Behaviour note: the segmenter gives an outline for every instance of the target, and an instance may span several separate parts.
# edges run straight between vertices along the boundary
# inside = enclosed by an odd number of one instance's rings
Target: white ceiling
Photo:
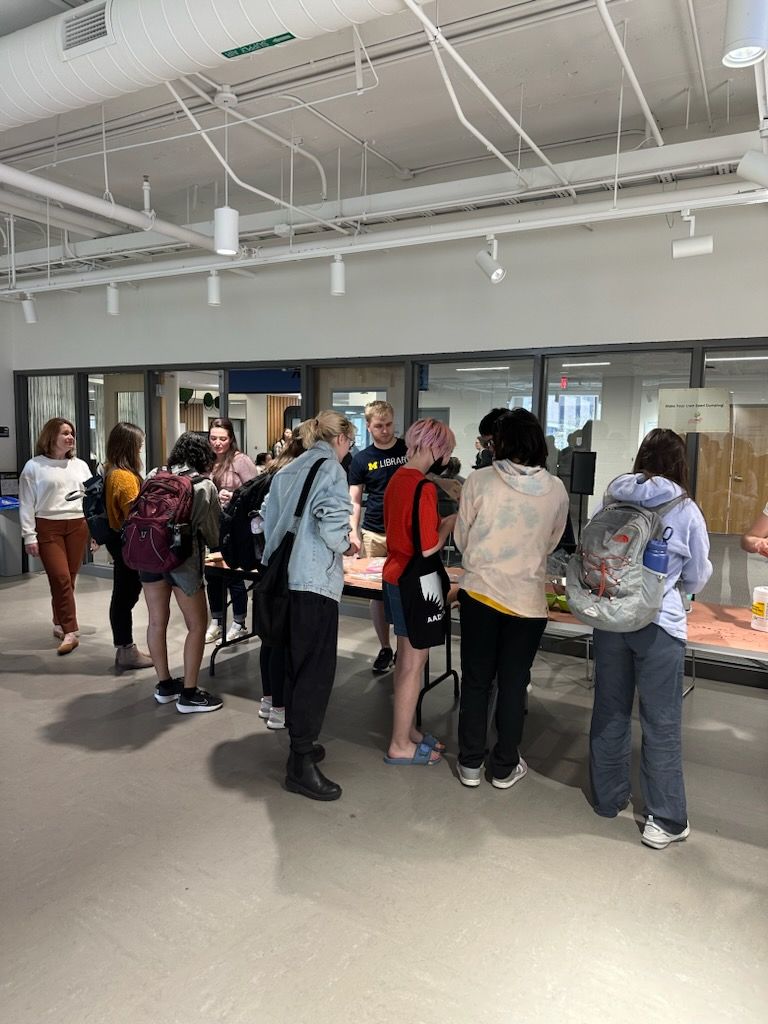
[[[343,196],[354,196],[497,173],[504,168],[458,123],[421,28],[408,12],[364,25],[360,32],[381,81],[361,96],[355,95],[351,33],[340,33],[305,43],[297,42],[230,62],[211,76],[236,87],[240,112],[252,116],[288,107],[278,94],[288,91],[316,104],[326,115],[400,165],[418,173],[403,182],[388,165],[369,153],[365,169],[361,148],[307,112],[281,113],[265,122],[274,131],[297,140],[322,161],[334,200],[339,159]],[[517,117],[554,163],[615,152],[621,68],[595,7],[589,0],[442,0],[425,8],[503,103]],[[686,0],[612,0],[608,7],[621,35],[626,24],[626,48],[666,142],[690,141],[757,127],[757,106],[753,70],[729,71],[720,61],[727,0],[694,0],[713,119],[712,132],[707,124]],[[109,187],[117,202],[140,208],[142,175],[151,176],[153,204],[159,216],[182,223],[208,220],[221,197],[222,171],[199,137],[171,138],[192,130],[163,86],[107,102],[104,109],[107,134]],[[99,195],[105,190],[100,108],[94,106],[0,134],[0,160]],[[262,189],[288,198],[292,173],[297,203],[319,202],[319,176],[311,163],[283,148],[244,126],[229,131],[230,158],[241,177]],[[450,72],[465,111],[500,149],[517,156],[518,142],[512,130],[455,68]],[[78,4],[77,0],[1,0],[0,35]],[[644,120],[635,96],[625,89],[622,150],[655,147],[645,139]],[[243,212],[271,209],[271,205],[233,187],[229,200]],[[189,101],[206,127],[222,124],[223,115],[195,97]],[[39,229],[20,234],[20,248],[40,244]],[[523,152],[522,167],[538,165],[538,159]],[[321,102],[351,90],[353,95]]]

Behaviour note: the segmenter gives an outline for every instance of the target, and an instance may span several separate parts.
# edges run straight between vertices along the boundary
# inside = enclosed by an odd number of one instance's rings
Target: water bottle
[[[667,542],[663,539],[653,539],[648,542],[643,555],[643,565],[647,568],[661,575],[666,575],[668,571],[669,559]]]

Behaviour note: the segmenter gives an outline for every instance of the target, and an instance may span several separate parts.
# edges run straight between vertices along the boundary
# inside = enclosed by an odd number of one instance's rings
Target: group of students
[[[427,653],[410,642],[398,581],[414,553],[412,518],[417,486],[446,467],[456,443],[450,427],[434,419],[418,420],[401,439],[395,438],[391,405],[376,402],[365,411],[374,443],[349,460],[356,433],[350,420],[335,411],[321,412],[294,431],[269,469],[270,480],[257,524],[263,532],[263,562],[267,565],[289,529],[296,535],[288,570],[290,635],[286,649],[261,647],[263,693],[259,715],[289,729],[290,743],[285,787],[315,800],[338,800],[342,789],[317,767],[326,755],[319,739],[335,676],[344,555],[383,556],[383,602],[375,602],[374,623],[381,647],[373,671],[387,671],[394,661],[393,729],[384,760],[388,766],[435,766],[442,758],[446,744],[415,727],[415,710]],[[462,686],[459,716],[457,774],[464,787],[479,787],[485,771],[494,788],[510,789],[528,773],[520,751],[524,725],[526,684],[547,620],[545,585],[547,556],[558,546],[568,519],[568,494],[561,480],[546,470],[547,442],[536,416],[522,409],[494,411],[488,445],[492,462],[474,471],[463,485],[457,514],[440,516],[437,486],[424,485],[417,510],[422,555],[438,552],[452,534],[461,553],[464,572],[459,587]],[[612,497],[651,508],[682,497],[663,519],[672,529],[664,597],[655,621],[641,630],[621,633],[594,630],[595,692],[589,743],[590,776],[595,813],[614,818],[630,801],[631,707],[638,692],[642,732],[641,784],[647,812],[642,842],[660,849],[689,835],[682,765],[681,715],[686,619],[678,583],[690,594],[701,590],[712,572],[706,523],[689,490],[684,441],[671,430],[655,429],[644,438],[631,471],[610,484]],[[178,569],[166,574],[135,573],[122,562],[118,531],[140,487],[141,430],[130,424],[117,424],[107,447],[106,490],[115,572],[110,613],[119,664],[156,667],[155,700],[175,704],[181,713],[214,711],[223,701],[197,686],[208,620],[205,596],[204,549],[218,547],[219,509],[254,472],[237,450],[230,423],[219,419],[211,425],[209,439],[188,432],[180,437],[167,460],[172,472],[195,474],[192,553]],[[63,654],[78,645],[74,581],[88,535],[81,513],[64,496],[92,475],[87,465],[74,457],[74,429],[67,420],[49,421],[21,478],[22,525],[27,552],[41,557],[51,583],[54,627]],[[165,639],[173,593],[186,623],[183,678],[171,678]],[[147,602],[149,659],[133,645],[131,613],[142,589]],[[747,549],[767,555],[768,507],[742,542]],[[235,585],[232,597],[236,627],[244,629],[244,593]],[[295,520],[295,505],[311,470],[315,474],[302,518]],[[496,685],[495,744],[488,750],[488,718]],[[208,591],[215,623],[222,596],[212,586]],[[368,501],[361,525],[362,496],[368,490]],[[396,636],[396,659],[389,640],[390,628]]]

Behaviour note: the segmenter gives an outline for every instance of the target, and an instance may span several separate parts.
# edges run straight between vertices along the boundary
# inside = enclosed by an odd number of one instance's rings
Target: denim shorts
[[[386,619],[393,626],[395,635],[408,638],[408,633],[399,586],[383,581],[382,587],[383,591],[383,597]]]

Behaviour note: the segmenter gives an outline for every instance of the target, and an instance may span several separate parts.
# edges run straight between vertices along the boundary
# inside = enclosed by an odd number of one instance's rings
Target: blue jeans
[[[672,832],[682,831],[688,819],[682,765],[681,719],[685,644],[654,624],[625,634],[594,630],[595,681],[594,704],[590,732],[590,774],[595,811],[602,816],[613,817],[626,805],[630,797],[631,719],[635,688],[639,697],[639,714],[642,732],[641,757],[641,788],[647,812]]]

